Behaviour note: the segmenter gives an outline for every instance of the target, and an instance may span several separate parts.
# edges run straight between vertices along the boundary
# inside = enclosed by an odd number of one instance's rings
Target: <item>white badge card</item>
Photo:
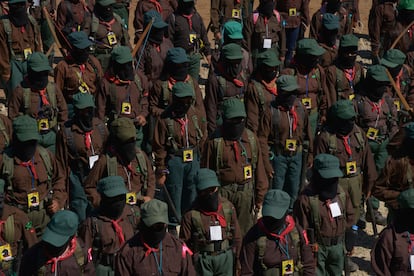
[[[93,155],[89,157],[89,168],[92,169],[95,163],[99,158],[99,155]]]
[[[264,39],[263,44],[263,48],[266,49],[270,49],[272,44],[272,40],[270,39]]]
[[[215,225],[217,226],[210,226],[210,240],[213,241],[221,241],[222,239],[222,230],[220,225]]]
[[[342,215],[338,202],[332,202],[334,203],[330,203],[329,206],[331,213],[332,217],[334,218],[338,217]]]
[[[414,271],[414,255],[410,255],[410,263],[411,271]]]

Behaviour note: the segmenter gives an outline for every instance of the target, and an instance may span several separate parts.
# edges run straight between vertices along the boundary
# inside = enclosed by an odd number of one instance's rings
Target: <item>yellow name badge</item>
[[[395,106],[397,111],[401,111],[401,102],[398,100],[394,100],[394,106]]]
[[[130,115],[131,113],[131,103],[127,102],[123,102],[121,106],[121,114]]]
[[[306,109],[311,109],[312,107],[312,99],[307,97],[308,98],[303,98],[301,101],[303,105]]]
[[[126,194],[126,203],[130,205],[136,205],[137,200],[136,197],[136,193],[134,192],[130,192]]]
[[[36,207],[38,207],[40,203],[39,193],[37,192],[32,192],[27,195],[28,205],[29,208]]]
[[[25,50],[24,48],[23,54],[24,52],[24,57],[26,60],[29,56],[30,54],[31,56],[32,52],[31,48],[26,48]]]
[[[246,165],[246,167],[245,165],[243,169],[244,173],[244,180],[247,180],[252,178],[252,166],[250,165]]]
[[[195,42],[197,38],[197,34],[193,33],[189,34],[189,40],[191,44]]]
[[[79,86],[78,88],[79,92],[84,93],[89,93],[89,89],[88,85],[84,82],[82,81]]]
[[[188,150],[183,150],[183,162],[192,162],[193,160],[193,150],[191,149],[186,149]]]
[[[9,245],[8,243],[1,246],[0,247],[0,261],[9,261],[13,260],[13,258],[10,243]]]
[[[356,161],[351,161],[346,163],[346,174],[349,175],[356,174],[357,172],[357,170]]]
[[[108,32],[107,37],[109,45],[111,45],[112,46],[117,44],[117,40],[116,35],[112,32]]]
[[[351,102],[355,97],[355,94],[350,94],[348,97],[348,98]]]
[[[291,139],[286,139],[285,145],[285,149],[288,151],[292,152],[296,151],[297,147],[297,140]]]
[[[282,261],[282,276],[287,275],[293,275],[294,271],[294,263],[293,259],[289,259],[289,260]]]
[[[241,17],[241,10],[239,9],[232,9],[232,18],[235,18],[240,19]]]
[[[289,11],[289,16],[296,16],[297,15],[297,11],[296,8],[290,8]]]
[[[375,140],[377,138],[379,130],[378,132],[378,129],[377,129],[370,127],[368,130],[366,135],[368,139],[373,140]]]
[[[45,118],[43,119],[38,120],[38,130],[41,131],[45,131],[49,130],[49,123],[48,119]]]

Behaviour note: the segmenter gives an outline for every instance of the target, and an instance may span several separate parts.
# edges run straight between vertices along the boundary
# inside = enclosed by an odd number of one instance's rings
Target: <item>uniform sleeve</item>
[[[153,150],[155,157],[155,165],[157,169],[158,170],[162,170],[166,169],[166,163],[165,163],[167,155],[166,145],[165,144],[167,140],[167,131],[165,123],[161,118],[157,118],[156,121],[153,142]]]
[[[325,153],[329,153],[329,148],[328,150],[329,145],[326,140],[326,135],[328,134],[324,131],[317,135],[315,136],[314,147],[314,156],[316,156],[319,154]]]
[[[0,76],[2,80],[7,81],[9,80],[10,76],[10,55],[9,51],[7,35],[5,31],[4,30],[4,26],[1,21],[0,24],[0,57],[1,55],[0,62]]]
[[[394,245],[392,239],[392,228],[387,228],[381,233],[379,238],[375,243],[373,248],[371,251],[371,266],[376,275],[380,276],[393,275],[393,274],[390,270],[392,257],[393,259]]]
[[[312,38],[317,39],[318,33],[319,28],[318,19],[317,20],[319,14],[317,11],[312,17],[310,24],[309,38]]]
[[[364,175],[363,173],[364,180],[363,183],[363,191],[367,196],[367,193],[373,189],[375,182],[377,178],[377,174],[376,167],[373,155],[367,139],[365,139],[365,143],[364,148],[365,151],[363,157],[363,163],[362,163]]]
[[[143,1],[138,1],[135,11],[135,16],[133,22],[133,24],[135,31],[134,43],[136,43],[139,39],[140,34],[143,32],[143,11],[142,6]]]
[[[181,223],[179,235],[179,238],[183,241],[189,246],[191,250],[194,250],[194,247],[192,239],[192,211],[188,211],[183,217]]]
[[[132,249],[128,246],[127,242],[116,257],[115,260],[115,276],[135,276],[134,272],[130,269],[133,263],[133,259],[128,258],[129,256],[127,250],[131,250]]]
[[[310,21],[309,4],[310,0],[302,0],[302,10],[301,8],[302,16],[302,22],[306,24],[307,25],[309,25]]]
[[[56,95],[58,111],[58,123],[62,124],[66,121],[68,120],[68,110],[67,105],[62,92],[58,87],[55,87],[56,91]]]
[[[302,228],[306,230],[310,228],[310,225],[308,220],[308,216],[310,216],[311,211],[307,197],[307,196],[303,195],[299,195],[299,196],[295,203],[294,202],[293,214],[296,219],[296,221]]]
[[[104,174],[104,172],[106,169],[106,157],[105,155],[101,155],[94,165],[92,169],[89,174],[85,180],[84,184],[85,192],[89,201],[90,201],[95,208],[99,206],[100,200],[101,199],[100,195],[97,190],[97,182],[101,179]]]
[[[65,67],[66,62],[64,61],[60,61],[56,66],[54,70],[54,80],[56,88],[60,90],[61,91],[63,91],[65,85],[66,65]]]
[[[238,220],[237,215],[237,211],[233,205],[232,207],[232,217],[233,231],[233,250],[236,256],[237,263],[238,261],[239,263],[239,258],[241,250],[242,244],[242,235]],[[241,264],[235,264],[239,266]]]
[[[321,100],[320,99],[319,108],[319,114],[321,118],[325,118],[322,120],[326,120],[328,105],[327,93],[326,80],[326,76],[325,71],[319,64],[318,66],[320,73],[320,82],[321,90],[319,91]],[[321,123],[321,122],[322,121],[318,122]]]
[[[242,43],[243,48],[247,49],[251,49],[251,39],[253,31],[254,26],[253,23],[253,16],[251,13],[246,20],[246,24],[244,26],[243,24],[243,29],[242,29],[244,40]]]
[[[63,133],[64,131],[62,127],[57,133],[56,138],[56,160],[58,164],[59,172],[65,174],[65,177],[68,177],[69,165],[68,159],[69,160],[67,147],[66,143],[67,143]]]
[[[104,121],[105,117],[106,108],[108,99],[106,92],[105,82],[101,82],[101,83],[98,88],[95,100],[96,101],[97,111],[96,110],[97,116],[100,120]]]
[[[56,27],[61,31],[63,30],[66,24],[66,15],[67,11],[66,9],[66,5],[64,5],[65,2],[63,1],[61,2],[60,2],[57,9],[56,22]]]
[[[260,103],[253,83],[249,83],[249,84],[246,91],[244,95],[244,101],[246,109],[247,118],[246,119],[246,126],[255,133],[257,133],[259,126],[260,111],[259,110]]]
[[[195,100],[194,107],[202,114],[204,114],[204,118],[206,113],[204,102],[201,90],[197,80],[193,79],[194,86],[195,92]]]
[[[211,49],[209,39],[208,39],[206,27],[205,28],[204,22],[201,16],[197,13],[200,24],[200,37],[204,45],[203,49],[202,50],[204,55],[207,56],[211,55]]]
[[[151,114],[155,117],[161,116],[160,115],[165,110],[159,107],[159,103],[162,92],[162,82],[159,80],[157,80],[154,84],[150,91],[149,96],[149,110]]]
[[[264,166],[262,154],[261,149],[258,138],[255,136],[256,141],[257,145],[258,154],[257,155],[257,162],[255,176],[256,179],[255,184],[255,202],[256,206],[261,206],[263,202],[265,193],[266,193],[269,187],[269,181],[266,174]]]
[[[245,241],[244,239],[240,255],[241,275],[246,276],[253,276],[255,275],[254,270],[254,266],[256,251],[256,241],[252,241],[248,243],[246,243],[246,239]]]
[[[147,187],[146,196],[153,198],[154,198],[155,194],[156,181],[155,178],[155,172],[154,172],[152,164],[149,158],[146,155],[147,171]]]
[[[326,69],[326,91],[328,106],[329,107],[335,102],[337,101],[336,83],[337,79],[336,78],[336,66],[332,65]]]
[[[22,88],[19,86],[15,88],[9,100],[8,105],[8,114],[9,118],[13,120],[15,118],[20,115],[20,108],[23,104],[23,88]]]
[[[211,30],[213,33],[214,34],[220,32],[220,23],[219,25],[220,19],[220,13],[223,11],[220,11],[220,0],[211,0],[210,16],[211,20]],[[248,1],[244,1],[242,2],[246,2]]]
[[[210,134],[214,132],[216,128],[217,110],[218,101],[219,85],[217,79],[215,75],[214,70],[210,70],[208,79],[208,83],[206,87],[205,105],[206,115],[207,113],[207,118],[208,126],[207,124],[208,133]]]
[[[350,196],[347,191],[343,191],[346,193],[346,228],[349,229],[356,223],[356,216],[355,212]]]
[[[287,50],[287,42],[286,33],[285,29],[282,24],[283,24],[281,21],[280,26],[281,24],[281,28],[279,32],[279,39],[280,57],[278,58],[285,57]]]
[[[301,239],[300,237],[301,262],[302,266],[303,264],[303,276],[311,276],[315,275],[316,270],[315,268],[313,255],[312,250],[312,248],[307,238],[307,235],[305,239],[305,233],[301,227],[298,227],[298,231],[300,231]]]
[[[66,175],[65,173],[60,171],[59,168],[58,163],[56,159],[50,151],[49,154],[51,157],[52,162],[53,160],[53,180],[52,178],[53,187],[52,185],[53,191],[53,199],[57,200],[62,209],[65,205],[66,201],[68,198],[66,187]]]
[[[79,238],[84,242],[85,246],[86,249],[92,248],[93,242],[94,236],[93,238],[92,219],[94,218],[90,217],[84,221],[79,228]]]
[[[380,34],[382,23],[383,17],[383,13],[382,9],[383,9],[382,5],[378,5],[373,12],[374,13],[370,13],[368,28],[369,28],[369,34],[371,41],[371,45],[372,51],[374,55],[378,55],[380,40]]]
[[[217,170],[216,164],[215,151],[214,144],[214,140],[210,139],[208,140],[207,140],[204,146],[203,155],[202,155],[200,167],[203,168],[208,168],[215,171]]]
[[[185,258],[183,257],[180,259],[182,260],[181,263],[182,271],[180,275],[185,276],[196,276],[196,273],[195,268],[193,264],[192,258],[192,254],[187,253],[185,256]]]
[[[20,233],[15,233],[19,235],[19,237],[15,240],[19,240],[23,237],[25,245],[25,248],[29,248],[31,247],[38,242],[35,229],[32,227],[28,227],[32,225],[29,219],[25,213],[21,212],[20,214],[16,213],[15,218],[16,219],[20,229]]]

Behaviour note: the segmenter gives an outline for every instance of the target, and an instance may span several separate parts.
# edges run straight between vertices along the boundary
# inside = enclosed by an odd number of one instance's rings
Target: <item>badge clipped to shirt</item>
[[[38,120],[38,130],[41,131],[48,131],[49,129],[49,122],[47,118],[43,118],[43,119]]]
[[[78,88],[79,92],[84,93],[89,93],[89,88],[87,84],[83,81],[81,82],[80,83],[80,84]]]
[[[137,200],[136,195],[136,193],[134,192],[130,192],[126,194],[126,203],[129,205],[136,205]]]
[[[285,149],[288,151],[293,152],[295,152],[297,148],[297,140],[293,139],[286,139],[285,145]]]
[[[189,36],[189,40],[190,44],[191,44],[195,43],[197,38],[197,34],[195,33],[190,33]]]
[[[252,178],[252,166],[250,165],[246,165],[246,167],[245,165],[243,169],[244,175],[244,180],[247,180]]]
[[[289,259],[289,260],[282,261],[282,276],[287,275],[293,275],[294,271],[294,263],[293,259]]]
[[[217,226],[210,226],[210,237],[211,241],[221,241],[222,239],[222,230],[220,225],[215,225]]]
[[[1,246],[0,245],[0,250],[1,254],[0,257],[0,261],[9,261],[13,260],[13,258],[10,244],[8,243],[5,244]]]
[[[394,100],[394,106],[395,106],[397,111],[401,111],[401,102],[398,100]]]
[[[270,49],[272,45],[272,39],[268,38],[265,38],[263,41],[263,48],[266,49]]]
[[[350,161],[346,163],[346,174],[349,175],[356,174],[357,172],[357,170],[356,161]]]
[[[232,9],[232,18],[242,19],[241,18],[241,10],[239,9]]]
[[[93,156],[89,156],[89,168],[92,169],[95,163],[99,158],[99,155],[91,155]]]
[[[183,154],[182,159],[183,157],[183,162],[192,162],[193,160],[193,149],[185,149],[187,150],[183,150]]]
[[[107,35],[108,42],[110,46],[116,45],[117,43],[117,39],[115,33],[111,32],[108,32]]]
[[[376,140],[376,139],[378,135],[379,130],[375,128],[369,127],[369,128],[366,135],[367,135],[367,138],[371,140]]]
[[[122,102],[121,107],[121,114],[128,115],[132,114],[131,113],[131,103],[127,102]]]
[[[304,98],[302,98],[301,101],[303,105],[306,109],[311,109],[312,107],[312,99],[308,97]]]
[[[296,16],[297,15],[297,11],[296,8],[290,8],[289,11],[289,16]]]
[[[410,255],[410,270],[413,271],[414,271],[414,255]]]
[[[334,203],[330,203],[329,206],[332,217],[334,218],[338,217],[342,215],[342,213],[339,206],[338,202],[332,202]]]
[[[23,55],[24,53],[24,58],[27,59],[28,59],[29,55],[33,54],[32,53],[32,52],[31,48],[26,48],[25,50],[24,48]]]
[[[355,94],[350,94],[348,97],[348,98],[351,102],[355,97]]]
[[[38,207],[40,203],[40,199],[39,194],[38,192],[32,192],[27,195],[27,199],[28,205],[29,208]]]

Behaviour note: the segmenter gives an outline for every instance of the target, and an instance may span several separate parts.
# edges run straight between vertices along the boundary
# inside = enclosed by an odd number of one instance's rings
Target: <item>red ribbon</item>
[[[185,128],[188,122],[188,119],[186,118],[177,118],[175,119],[180,125],[181,134],[182,136],[185,135]]]
[[[356,71],[354,66],[353,68],[349,69],[345,69],[344,71],[346,79],[350,82],[354,82],[353,81],[355,78]]]
[[[240,80],[236,78],[235,78],[232,80],[234,84],[238,87],[243,87],[244,85],[243,81]]]
[[[31,171],[34,178],[34,179],[38,180],[38,176],[36,170],[36,169],[32,161],[32,160],[25,162],[21,162],[20,165],[26,167],[26,168],[29,167]]]
[[[86,132],[85,133],[85,145],[88,151],[90,149],[91,145],[91,134],[93,133],[93,129],[92,131]]]
[[[293,131],[296,131],[297,128],[298,118],[296,110],[294,106],[293,105],[289,111],[289,114],[292,116],[293,120]],[[287,109],[281,106],[279,106],[279,108],[281,111],[285,111],[286,113]]]
[[[172,87],[176,84],[177,80],[176,80],[170,76],[168,80],[168,86],[171,91]],[[184,82],[188,82],[190,78],[190,75],[186,75],[188,76],[185,78]]]
[[[237,141],[233,141],[233,147],[235,156],[236,162],[238,162],[240,158],[240,152],[238,147],[238,143]]]
[[[379,114],[380,114],[382,104],[384,103],[384,99],[381,99],[379,103],[373,103],[375,102],[368,101],[372,108],[373,113],[375,111],[376,111],[378,115]]]
[[[352,150],[348,141],[349,137],[350,136],[343,136],[342,138],[344,143],[345,149],[348,155],[351,156],[352,154]]]
[[[61,256],[52,258],[46,262],[46,265],[51,264],[52,264],[51,272],[54,273],[56,269],[57,263],[57,262],[65,260],[69,258],[74,254],[76,247],[76,237],[74,237],[71,241],[70,243],[69,250],[65,251]]]
[[[114,17],[111,21],[107,22],[103,21],[99,21],[99,23],[105,26],[108,31],[112,31],[112,26],[115,22],[115,18]]]
[[[86,69],[86,68],[85,64],[83,64],[79,65],[79,66],[81,74],[84,74]]]
[[[153,3],[157,11],[157,12],[161,14],[163,10],[162,7],[158,1],[154,0],[150,0],[150,3]]]
[[[276,83],[275,82],[276,78],[274,79],[269,83],[268,83],[263,80],[261,82],[264,86],[266,90],[275,96],[277,96],[278,95]]]
[[[183,14],[182,16],[186,18],[188,22],[189,26],[189,29],[192,30],[192,19],[191,21],[193,14],[187,15]]]
[[[227,225],[225,218],[223,215],[219,214],[220,210],[222,210],[222,205],[223,204],[219,203],[218,208],[216,212],[209,212],[201,210],[201,213],[207,216],[209,216],[213,217],[219,221],[221,227],[226,227]]]
[[[150,247],[147,243],[145,243],[141,235],[141,241],[143,244],[145,249],[146,249],[145,253],[145,257],[149,256],[153,251],[155,253],[159,251],[159,248],[154,248]]]
[[[31,89],[32,92],[39,93],[43,105],[50,105],[50,104],[46,95],[46,88],[45,88],[41,90],[39,90]]]
[[[402,68],[396,78],[395,83],[399,91],[400,90],[401,92],[401,83],[400,85],[401,78],[403,74],[403,71]]]
[[[4,241],[2,233],[3,231],[3,227],[5,226],[3,226],[5,223],[5,221],[0,220],[0,238],[3,242]]]
[[[258,221],[258,225],[261,231],[262,231],[268,236],[278,239],[284,244],[286,243],[286,239],[285,236],[291,232],[294,228],[295,226],[295,222],[292,216],[288,215],[287,215],[285,220],[286,226],[286,227],[282,233],[280,234],[276,234],[272,232],[269,231],[265,226],[261,217]]]
[[[123,245],[125,241],[125,238],[122,231],[122,227],[119,224],[120,221],[122,221],[122,218],[121,218],[117,220],[111,220],[112,225],[114,228],[118,237],[121,246],[122,245]]]
[[[126,84],[130,84],[131,81],[127,80],[128,81],[121,80],[115,76],[112,76],[108,73],[106,73],[104,77],[110,82],[115,84],[118,85]]]

